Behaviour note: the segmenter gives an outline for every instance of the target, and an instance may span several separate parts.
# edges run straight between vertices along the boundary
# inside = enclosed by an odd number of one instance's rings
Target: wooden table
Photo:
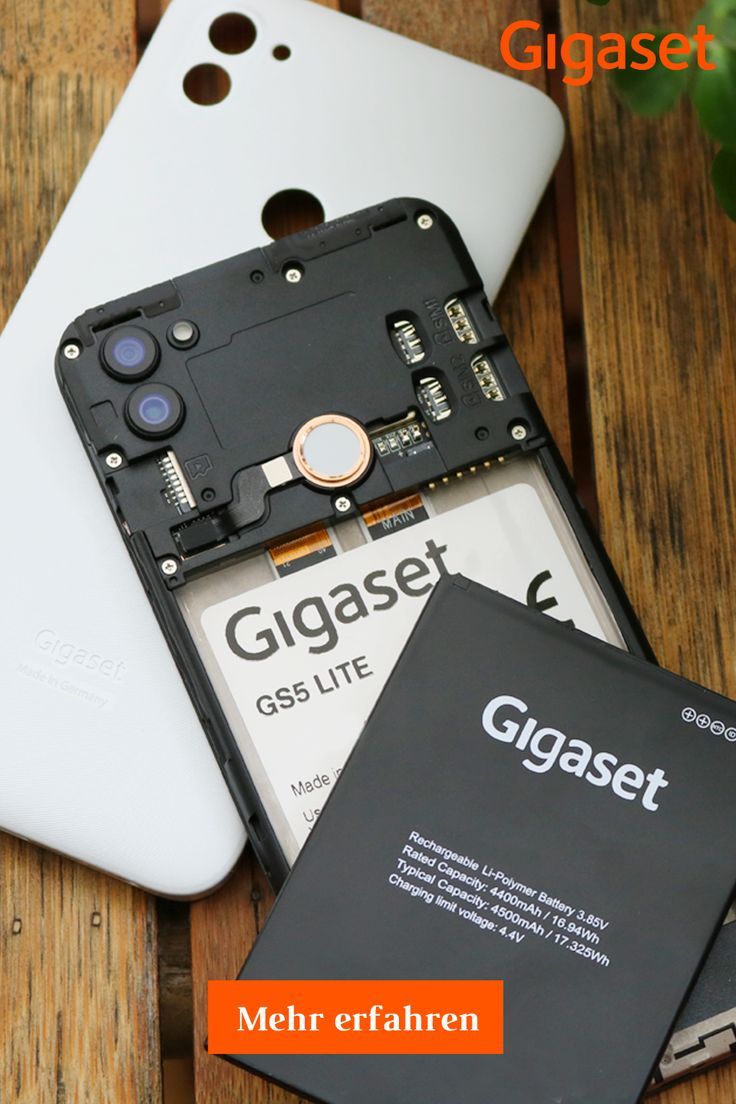
[[[557,438],[574,467],[616,566],[663,664],[736,697],[736,517],[730,492],[736,477],[736,408],[733,381],[736,358],[736,231],[714,204],[707,178],[710,153],[685,109],[657,122],[637,120],[617,105],[603,77],[586,88],[565,90],[569,124],[568,159],[537,216],[497,307]],[[294,1099],[204,1053],[206,978],[234,976],[271,903],[270,891],[248,855],[220,893],[190,906],[166,903],[24,842],[3,836],[0,849],[2,968],[0,1099],[4,1104],[150,1104],[283,1103]],[[156,22],[158,1],[89,0],[0,0],[0,217],[4,259],[0,272],[0,313],[6,318],[134,67],[139,43]],[[485,64],[498,66],[499,31],[514,18],[543,18],[549,30],[559,23],[564,31],[636,28],[654,21],[656,5],[640,0],[602,10],[578,0],[363,0],[361,17]],[[736,1098],[736,1063],[670,1088],[660,1098],[668,1104],[731,1104]],[[660,18],[684,29],[697,5],[694,0],[660,5]],[[353,15],[359,3],[344,0]]]

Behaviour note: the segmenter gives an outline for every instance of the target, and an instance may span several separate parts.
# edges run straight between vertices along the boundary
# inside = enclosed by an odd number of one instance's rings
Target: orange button
[[[221,1054],[499,1054],[503,1052],[503,981],[494,980],[472,981],[423,980],[239,981],[213,980],[208,983],[208,1051]]]

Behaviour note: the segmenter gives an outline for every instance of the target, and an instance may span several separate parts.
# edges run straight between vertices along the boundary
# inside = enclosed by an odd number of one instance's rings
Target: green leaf
[[[606,6],[609,2],[609,0],[588,0],[588,2],[597,6]]]
[[[731,51],[736,48],[736,0],[711,0],[711,2],[697,12],[692,19],[690,26],[690,32],[692,36],[700,25],[705,26],[707,33],[714,35],[717,42]]]
[[[697,111],[702,128],[716,140],[726,145],[736,145],[736,53],[726,47],[720,42],[715,42],[710,45],[708,52],[708,60],[717,66],[714,70],[693,69],[690,94]]]
[[[736,10],[736,3],[732,0],[711,0],[697,14],[695,18],[698,23],[703,23],[712,24],[710,29],[717,32],[719,22],[735,12]]]
[[[613,71],[611,75],[614,86],[621,100],[635,113],[647,116],[658,116],[668,111],[675,105],[687,86],[689,70],[672,70],[667,68],[658,60],[653,68],[646,70],[631,69],[631,61],[642,62],[642,58],[632,51],[630,42],[627,42],[627,69]],[[655,41],[646,43],[647,47],[657,53],[662,39],[670,32],[662,30],[653,31]]]
[[[736,148],[723,148],[716,156],[712,164],[711,177],[719,202],[730,219],[736,221]]]

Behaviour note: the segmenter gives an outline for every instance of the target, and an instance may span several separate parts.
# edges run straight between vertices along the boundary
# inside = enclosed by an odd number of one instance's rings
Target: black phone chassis
[[[86,311],[68,327],[58,347],[57,372],[62,391],[264,868],[276,886],[282,883],[438,573],[460,570],[643,656],[652,655],[613,570],[577,499],[569,477],[457,229],[443,211],[423,200],[398,198]],[[326,760],[310,760],[308,751],[324,738]]]

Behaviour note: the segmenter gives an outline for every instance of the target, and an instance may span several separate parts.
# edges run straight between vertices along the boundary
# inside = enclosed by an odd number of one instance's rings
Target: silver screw
[[[418,214],[416,221],[419,228],[423,230],[428,230],[434,225],[434,221],[431,215],[427,213]]]
[[[511,427],[511,435],[516,441],[521,441],[527,438],[527,428],[519,422]]]
[[[352,505],[351,500],[346,496],[341,496],[334,500],[334,507],[337,512],[344,513],[349,511]]]
[[[78,358],[81,351],[79,345],[73,342],[69,342],[63,348],[63,354],[66,359],[74,360]]]
[[[118,453],[112,452],[106,456],[105,462],[107,467],[113,470],[119,469],[123,462],[122,456]]]
[[[162,573],[166,576],[173,576],[178,571],[178,562],[173,558],[167,558],[161,562],[160,567]]]
[[[300,269],[295,267],[293,267],[286,270],[285,277],[288,282],[297,283],[302,279],[302,273]]]

